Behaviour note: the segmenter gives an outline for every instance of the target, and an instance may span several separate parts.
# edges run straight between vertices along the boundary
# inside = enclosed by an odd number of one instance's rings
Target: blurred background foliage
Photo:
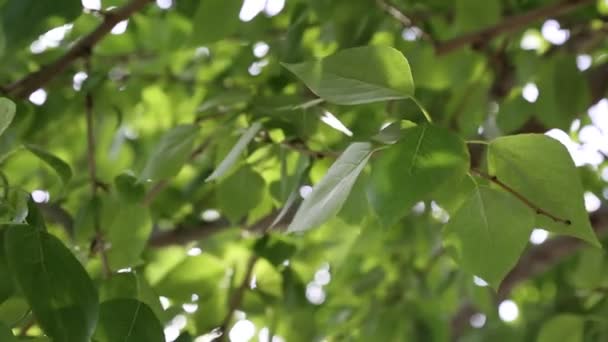
[[[404,100],[349,106],[315,102],[316,96],[282,65],[324,57],[341,50],[364,45],[393,46],[409,60],[419,101],[433,114],[434,122],[469,140],[487,140],[515,133],[545,133],[566,145],[578,168],[592,225],[604,243],[608,230],[608,162],[608,47],[607,1],[501,0],[376,0],[131,0],[1,0],[0,5],[0,81],[4,95],[16,103],[16,117],[0,139],[0,156],[7,203],[1,211],[5,219],[17,214],[25,198],[15,188],[30,192],[42,215],[48,229],[76,255],[94,281],[101,300],[132,297],[146,304],[164,329],[166,341],[208,341],[220,327],[232,341],[448,341],[599,341],[608,339],[607,259],[604,251],[536,229],[521,260],[497,292],[464,271],[441,249],[441,230],[450,209],[441,207],[441,195],[415,205],[409,214],[387,229],[379,224],[366,197],[364,184],[371,174],[365,169],[340,213],[318,229],[299,234],[281,234],[282,225],[260,238],[293,193],[304,196],[325,174],[337,155],[354,141],[370,141],[387,123],[405,120],[421,123],[425,119],[413,102]],[[137,7],[85,53],[79,52],[55,77],[22,89],[15,82],[66,56],[81,39],[112,18],[112,8]],[[0,323],[33,336],[41,333],[20,292],[0,292]],[[73,175],[62,178],[50,163],[19,147],[25,144],[37,145],[70,165]],[[234,165],[215,181],[206,182],[244,133],[252,137],[235,156]],[[93,118],[95,174],[92,188],[87,137],[87,113]],[[107,264],[114,276],[104,277],[103,259],[94,244],[105,243]],[[482,147],[471,145],[472,164],[484,165]],[[110,301],[117,313],[131,303]],[[264,123],[251,131],[254,122]]]

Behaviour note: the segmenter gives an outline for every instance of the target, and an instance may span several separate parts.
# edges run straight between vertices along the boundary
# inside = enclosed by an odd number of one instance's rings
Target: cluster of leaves
[[[41,83],[49,97],[43,105],[31,104],[9,85],[2,89],[9,98],[0,98],[0,149],[2,192],[0,209],[0,340],[74,341],[165,341],[164,328],[183,320],[181,342],[203,335],[227,337],[238,310],[259,328],[290,341],[333,340],[446,340],[459,333],[449,320],[469,301],[489,320],[484,329],[469,333],[470,340],[538,338],[539,342],[561,339],[566,331],[572,341],[608,337],[608,328],[601,317],[608,309],[608,299],[602,291],[604,256],[582,199],[585,191],[602,195],[601,168],[576,167],[566,147],[552,137],[528,130],[530,122],[544,128],[566,128],[590,103],[591,92],[570,51],[524,51],[507,39],[439,57],[440,41],[498,23],[504,13],[524,13],[548,1],[458,0],[454,9],[441,1],[402,1],[395,4],[362,0],[289,0],[280,14],[259,15],[247,23],[238,19],[242,0],[177,0],[168,11],[141,0],[103,2],[104,6],[141,6],[141,12],[132,15],[125,33],[107,36],[49,84]],[[112,16],[112,11],[82,11],[79,1],[0,0],[0,55],[5,64],[2,80],[7,84],[61,57],[80,39]],[[523,285],[512,296],[528,306],[525,325],[508,326],[498,320],[494,301],[503,281],[526,250],[530,234],[537,227],[589,243],[576,259]],[[66,23],[73,25],[58,46],[33,55],[27,47],[43,32]],[[433,37],[403,40],[399,5],[426,19],[405,31]],[[604,30],[593,19],[602,5],[579,12],[582,33]],[[542,94],[534,104],[521,99],[522,86],[534,80]],[[491,288],[473,286],[472,276],[483,278]],[[602,51],[601,41],[585,48]]]

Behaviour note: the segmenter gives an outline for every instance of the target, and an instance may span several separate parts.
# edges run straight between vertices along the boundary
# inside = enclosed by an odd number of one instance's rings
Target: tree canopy
[[[573,341],[608,341],[608,259],[603,248],[608,238],[608,23],[608,0],[83,0],[0,0],[0,341],[110,342],[117,341]]]

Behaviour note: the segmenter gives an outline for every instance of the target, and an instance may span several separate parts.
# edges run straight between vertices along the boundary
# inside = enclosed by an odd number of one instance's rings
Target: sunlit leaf
[[[396,49],[384,46],[368,46],[344,50],[320,60],[298,64],[282,64],[301,79],[316,94],[328,102],[345,105],[352,105],[373,102],[408,98],[414,96],[414,84],[407,59]]]
[[[347,199],[354,184],[360,173],[366,165],[372,153],[372,144],[360,142],[351,144],[334,163],[320,182],[314,186],[313,190],[305,199],[299,208],[293,220],[288,227],[288,231],[293,232],[302,231],[317,227],[337,214]]]
[[[580,238],[596,246],[600,245],[590,224],[583,200],[583,191],[579,175],[567,150],[560,142],[542,134],[525,134],[498,138],[490,143],[488,155],[490,173],[530,201],[535,206],[550,214],[553,218],[540,214],[536,215],[536,225],[556,233],[569,235]]]
[[[209,181],[217,179],[221,177],[227,173],[238,160],[238,159],[251,141],[262,127],[261,123],[255,122],[246,130],[228,154],[217,167],[213,172],[205,181]]]

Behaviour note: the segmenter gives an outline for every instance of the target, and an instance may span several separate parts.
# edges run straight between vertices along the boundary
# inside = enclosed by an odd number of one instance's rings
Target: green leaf
[[[44,218],[38,205],[32,198],[28,193],[27,196],[27,216],[26,218],[27,224],[39,230],[46,231],[47,229]]]
[[[118,193],[125,201],[130,202],[140,202],[144,199],[145,193],[145,188],[143,184],[139,183],[137,179],[132,173],[125,172],[115,177],[114,182],[116,189]]]
[[[458,181],[463,178],[469,168],[469,155],[464,141],[447,129],[429,124],[425,124],[413,128],[407,129],[401,141],[382,151],[381,155],[373,161],[368,194],[370,202],[380,220],[385,226],[390,226],[407,214],[415,203],[425,199],[443,186],[448,186],[448,182]]]
[[[158,283],[155,288],[159,295],[165,296],[180,301],[186,302],[191,300],[191,294],[196,293],[202,298],[213,296],[219,289],[220,282],[225,272],[226,266],[222,260],[213,256],[204,253],[197,256],[187,258],[176,266],[163,277]]]
[[[17,342],[17,339],[13,334],[10,328],[4,324],[5,323],[0,322],[0,341],[7,342]]]
[[[206,180],[208,182],[219,178],[228,172],[236,162],[246,148],[248,144],[252,141],[255,136],[262,127],[261,123],[255,122],[246,130],[228,154],[217,167],[213,172]]]
[[[148,341],[153,342],[157,341],[161,342],[165,341],[163,330],[158,318],[156,318],[153,312],[146,304],[134,299],[114,299],[101,304],[100,311],[99,322],[94,337],[97,342],[113,342],[117,341],[132,342]]]
[[[145,248],[152,230],[149,209],[138,203],[125,201],[115,196],[111,196],[104,199],[100,218],[101,222],[100,226],[105,240],[110,246],[107,253],[109,263],[112,270],[117,270],[122,268],[135,266],[141,262],[140,259],[141,254]]]
[[[372,144],[363,142],[358,142],[350,145],[342,154],[330,168],[327,173],[319,183],[315,185],[312,191],[305,199],[297,211],[293,220],[288,227],[288,232],[294,232],[307,230],[316,227],[320,225],[334,216],[338,213],[347,199],[354,184],[358,176],[366,165],[372,153]]]
[[[111,278],[105,280],[101,285],[99,290],[100,298],[100,302],[105,302],[113,299],[126,298],[136,299],[144,303],[150,307],[157,317],[161,318],[163,314],[163,310],[158,297],[142,275],[134,272],[122,272],[120,273],[113,274]]]
[[[565,342],[582,342],[584,334],[584,321],[582,317],[572,314],[562,314],[552,318],[544,323],[536,340],[538,342],[552,342],[556,341]]]
[[[496,290],[501,281],[517,262],[527,243],[534,224],[534,214],[525,204],[507,192],[475,184],[475,187],[468,198],[451,218],[445,227],[446,245],[455,247],[459,258],[459,264],[465,270],[486,280]]]
[[[48,165],[55,170],[55,171],[59,176],[64,184],[68,183],[72,176],[72,171],[69,165],[64,161],[56,156],[41,148],[33,145],[28,144],[24,146],[31,152]]]
[[[7,230],[5,238],[5,251],[9,266],[21,291],[27,299],[38,322],[47,335],[57,341],[75,342],[80,341],[85,342],[90,340],[97,322],[99,309],[97,292],[94,285],[83,267],[70,251],[54,236],[31,227],[23,226],[13,226]]]
[[[414,84],[409,65],[407,59],[396,49],[385,46],[367,46],[343,50],[335,54],[319,60],[297,64],[282,64],[289,70],[302,80],[315,94],[329,102],[344,105],[351,105],[382,101],[408,98],[414,96]]]
[[[239,25],[239,12],[243,3],[243,0],[204,0],[199,6],[193,20],[193,30],[192,39],[196,44],[200,45],[212,43],[227,37],[236,31]]]
[[[51,2],[32,0],[11,0],[2,8],[0,22],[4,24],[3,27],[6,38],[6,48],[15,51],[24,45],[30,43],[47,30],[53,28],[49,24],[51,18],[54,18],[55,26],[71,21],[79,16],[82,12],[82,7],[79,2],[71,0],[59,0]],[[57,17],[64,18],[60,22],[56,20]]]
[[[13,276],[9,268],[5,254],[3,251],[5,243],[6,228],[0,230],[0,249],[0,268],[0,279],[3,279],[0,282],[0,303],[2,303],[15,293],[15,288],[13,280]]]
[[[281,175],[280,179],[270,184],[270,191],[273,197],[278,201],[284,203],[289,199],[291,194],[299,188],[304,174],[309,167],[310,163],[310,159],[309,157],[293,151],[288,151],[281,147],[280,154],[280,167]]]
[[[256,254],[257,255],[266,259],[275,267],[287,260],[296,252],[296,247],[293,243],[282,237],[272,234],[267,234],[256,241],[253,248]]]
[[[0,135],[2,135],[12,122],[15,115],[16,108],[15,103],[10,100],[6,98],[0,98]]]
[[[466,33],[485,28],[494,24],[501,18],[501,2],[498,0],[488,0],[484,1],[470,0],[456,0],[454,3],[454,9],[456,16],[454,26],[456,27],[457,33]]]
[[[144,168],[139,178],[140,181],[157,180],[169,179],[177,174],[188,159],[193,148],[193,144],[198,135],[199,127],[195,125],[186,124],[179,125],[166,132],[160,139],[146,163]]]
[[[223,180],[217,187],[217,202],[220,210],[230,221],[235,223],[245,216],[258,206],[264,195],[265,189],[265,183],[264,178],[254,171],[248,166],[244,166]]]
[[[24,298],[20,296],[12,296],[0,304],[0,321],[10,323],[18,322],[22,319],[29,313],[30,307]]]
[[[590,224],[588,214],[585,209],[583,197],[583,190],[577,170],[566,148],[558,141],[542,134],[523,134],[519,135],[501,137],[491,142],[488,148],[488,154],[489,172],[528,200],[534,205],[563,221],[558,221],[541,214],[536,215],[536,226],[543,228],[555,233],[577,237],[599,247],[600,245]]]
[[[575,56],[567,56],[557,55],[541,64],[538,79],[538,83],[539,95],[537,100],[534,104],[534,113],[539,121],[547,127],[555,127],[567,130],[572,122],[580,112],[585,112],[591,101],[588,87],[588,83],[583,73],[578,70],[576,63]]]

